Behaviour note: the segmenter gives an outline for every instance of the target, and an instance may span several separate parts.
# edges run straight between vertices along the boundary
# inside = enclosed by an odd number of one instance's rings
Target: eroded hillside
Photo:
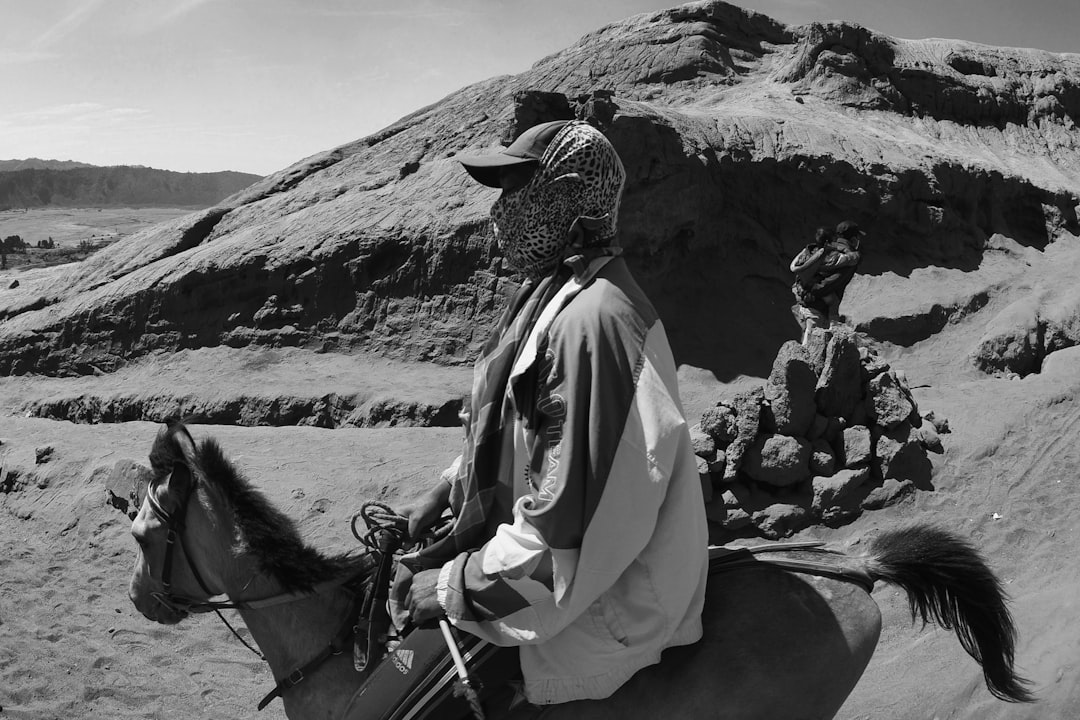
[[[25,274],[0,295],[0,367],[5,373],[105,373],[153,350],[254,345],[366,350],[401,359],[467,364],[516,281],[502,266],[486,217],[494,192],[470,183],[453,158],[457,153],[491,148],[537,121],[578,115],[602,125],[626,162],[628,179],[622,217],[622,243],[669,329],[679,362],[707,369],[723,380],[745,374],[766,375],[778,346],[795,333],[786,263],[817,227],[852,218],[869,231],[863,273],[875,286],[851,312],[860,329],[882,342],[906,345],[926,337],[926,328],[977,316],[985,327],[1016,298],[1015,274],[987,259],[1001,244],[1042,254],[1056,239],[1075,245],[1080,182],[1080,57],[943,40],[898,40],[843,22],[794,27],[722,2],[701,2],[608,25],[522,73],[471,85],[369,137],[298,162],[213,208],[148,230],[77,266]],[[875,297],[904,296],[908,279],[933,270],[951,279],[917,302],[881,303]],[[1036,371],[1048,348],[1039,344],[1041,315],[1007,331],[1034,334],[1036,360],[1020,372]],[[1076,344],[1080,331],[1069,320],[1055,324],[1055,348]],[[993,336],[984,369],[1014,369],[999,357]],[[1054,305],[1066,319],[1075,315],[1067,297]],[[1063,262],[1080,264],[1076,253],[1066,249]]]

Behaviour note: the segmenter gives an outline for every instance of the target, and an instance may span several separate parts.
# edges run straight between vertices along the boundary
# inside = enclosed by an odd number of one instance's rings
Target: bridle
[[[185,542],[186,519],[191,498],[195,491],[197,479],[185,463],[175,460],[172,472],[186,472],[189,479],[184,497],[175,513],[167,512],[154,497],[152,484],[146,487],[146,499],[152,512],[166,525],[167,531],[165,554],[161,577],[162,591],[151,592],[151,596],[171,611],[181,615],[214,611],[231,632],[250,650],[265,662],[265,656],[245,640],[219,611],[225,609],[259,609],[312,597],[334,587],[347,587],[354,596],[353,606],[339,630],[324,649],[313,658],[278,681],[275,686],[259,703],[258,710],[264,709],[271,701],[299,683],[331,657],[340,654],[349,646],[356,629],[355,620],[364,595],[356,585],[350,586],[357,578],[364,574],[363,570],[316,585],[309,591],[280,593],[263,599],[236,601],[228,598],[222,601],[211,599],[218,594],[210,590],[196,566]],[[172,575],[174,551],[178,544],[184,554],[191,574],[207,597],[201,600],[177,594],[172,591]]]
[[[184,537],[185,523],[189,504],[195,488],[195,477],[185,464],[178,462],[174,464],[173,474],[180,469],[189,476],[190,481],[187,485],[187,490],[179,507],[175,514],[167,512],[155,498],[151,486],[147,487],[146,498],[152,512],[166,524],[167,532],[165,553],[161,579],[163,591],[152,592],[151,596],[171,610],[180,614],[189,614],[224,609],[236,609],[242,606],[231,601],[214,601],[210,599],[219,594],[210,590],[199,572],[185,543]],[[178,543],[187,559],[188,567],[199,586],[208,597],[204,600],[198,600],[172,593],[171,584],[174,550]]]

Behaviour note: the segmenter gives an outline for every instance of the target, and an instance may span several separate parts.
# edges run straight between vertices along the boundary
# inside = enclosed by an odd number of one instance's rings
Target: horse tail
[[[1028,687],[1030,681],[1018,675],[1013,666],[1017,632],[1007,605],[1008,599],[999,580],[971,544],[944,529],[924,525],[883,532],[872,540],[867,570],[873,578],[897,585],[906,591],[913,621],[918,615],[925,625],[931,618],[943,627],[954,631],[965,651],[981,664],[987,688],[998,699],[1014,702],[1032,702],[1034,698]]]

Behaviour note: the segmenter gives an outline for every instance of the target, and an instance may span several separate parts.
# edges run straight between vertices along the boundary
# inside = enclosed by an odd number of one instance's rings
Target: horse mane
[[[363,556],[351,552],[328,557],[303,541],[293,520],[276,508],[227,458],[215,439],[207,438],[198,444],[195,458],[185,458],[176,435],[188,432],[186,426],[178,421],[159,433],[150,454],[151,465],[158,478],[170,472],[174,463],[179,462],[188,465],[194,476],[219,490],[230,507],[240,541],[257,559],[261,567],[275,578],[287,591],[298,592],[310,591],[315,585],[358,570]]]

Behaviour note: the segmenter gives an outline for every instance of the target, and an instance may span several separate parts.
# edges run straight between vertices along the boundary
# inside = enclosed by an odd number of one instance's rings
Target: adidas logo
[[[392,659],[395,666],[402,674],[407,674],[411,671],[414,655],[414,651],[409,649],[399,649],[394,652]]]

